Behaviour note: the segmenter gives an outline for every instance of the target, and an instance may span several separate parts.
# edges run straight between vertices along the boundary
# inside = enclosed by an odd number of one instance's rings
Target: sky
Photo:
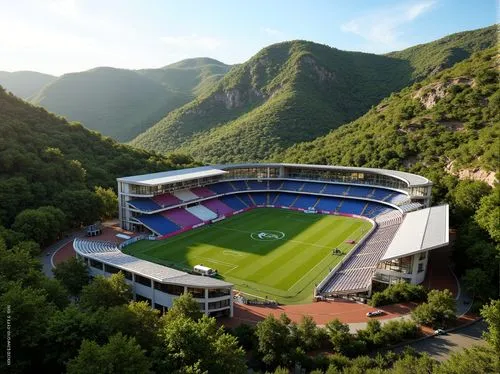
[[[500,0],[252,0],[248,1],[236,0],[44,0],[0,0],[0,70],[9,71],[30,70],[56,75],[86,70],[99,66],[133,69],[161,67],[186,58],[199,57],[211,57],[228,64],[243,63],[265,46],[286,40],[303,39],[325,44],[343,50],[384,53],[431,41],[452,33],[480,28],[498,23]]]

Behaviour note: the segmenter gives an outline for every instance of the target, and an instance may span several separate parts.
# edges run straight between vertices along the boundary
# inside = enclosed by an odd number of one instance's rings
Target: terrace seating
[[[233,209],[232,209],[218,199],[213,199],[205,201],[201,204],[210,210],[216,213],[216,216],[227,215],[233,213]]]
[[[154,201],[150,199],[135,199],[137,200],[132,200],[128,201],[128,204],[137,209],[143,211],[153,211],[161,209],[161,206],[160,206]]]
[[[321,197],[315,208],[318,210],[333,212],[337,210],[336,209],[339,205],[342,200],[342,199],[334,197]]]
[[[249,188],[245,181],[233,181],[229,182],[234,188],[237,191],[244,191],[249,189]]]
[[[203,222],[199,218],[183,208],[176,208],[174,209],[168,210],[162,213],[163,216],[169,219],[169,220],[182,227],[186,227],[191,226],[202,223]]]
[[[281,190],[298,191],[302,190],[301,189],[304,184],[304,182],[300,182],[294,181],[285,180],[283,183]]]
[[[282,206],[290,206],[295,200],[297,198],[297,194],[285,193],[280,193],[275,203],[275,205]]]
[[[182,201],[173,195],[168,193],[166,194],[158,195],[153,197],[152,200],[154,200],[158,205],[162,207],[172,206],[182,203],[180,202]]]
[[[244,209],[248,207],[238,196],[239,195],[228,195],[220,198],[220,199],[223,203],[231,208],[236,211],[239,210]]]
[[[272,190],[276,190],[281,189],[282,185],[283,185],[283,181],[279,180],[272,180],[268,182],[269,184],[269,189]]]
[[[373,187],[357,186],[350,186],[349,190],[348,191],[348,196],[363,197],[368,197],[369,194],[373,191]]]
[[[199,218],[200,220],[204,221],[208,221],[217,218],[217,214],[203,205],[197,205],[190,207],[186,208],[187,211],[192,214]]]
[[[271,205],[275,204],[275,200],[276,200],[279,194],[280,193],[274,192],[269,192],[268,195],[268,203]]]
[[[344,213],[360,215],[362,211],[366,204],[366,202],[352,199],[344,199],[344,200],[341,206],[340,211]]]
[[[420,203],[414,202],[415,203],[410,202],[409,203],[402,205],[398,206],[403,210],[404,213],[412,211],[417,210],[423,207],[424,206]]]
[[[230,192],[234,192],[235,190],[232,185],[228,182],[222,182],[214,184],[213,184],[207,187],[211,190],[217,194],[224,194]]]
[[[346,190],[349,187],[345,185],[327,184],[323,191],[322,192],[323,194],[334,195],[343,195]]]
[[[267,190],[268,188],[267,182],[261,182],[254,180],[251,180],[247,181],[247,183],[248,187],[252,190]]]
[[[193,193],[199,197],[202,198],[209,197],[215,195],[215,193],[209,189],[205,187],[195,187],[197,188],[192,188],[191,191]]]
[[[183,201],[189,201],[198,199],[199,197],[195,194],[189,190],[180,190],[182,191],[177,191],[173,193],[177,198]]]
[[[373,199],[382,201],[385,199],[394,192],[393,191],[379,188],[374,188],[374,189],[369,196],[369,197]]]
[[[111,242],[107,241],[91,240],[76,238],[74,241],[74,247],[83,252],[88,253],[118,252],[119,250],[117,246],[116,243]]]
[[[153,215],[145,215],[135,218],[138,220],[150,229],[160,235],[165,235],[176,231],[181,228],[171,221],[159,214],[155,214]]]
[[[267,205],[267,193],[252,193],[251,196],[256,205]]]
[[[238,194],[238,196],[247,206],[251,207],[255,206],[255,204],[253,200],[251,198],[249,194],[245,193],[241,194]]]
[[[303,192],[320,193],[323,189],[325,186],[325,184],[321,183],[310,183],[306,182],[303,187],[302,190]]]
[[[338,269],[330,278],[320,291],[328,294],[349,293],[353,293],[365,290],[370,286],[373,273],[375,272],[378,262],[387,249],[399,227],[404,217],[401,215],[390,224],[385,226],[378,226],[372,233]]]
[[[307,208],[312,207],[317,203],[318,197],[317,196],[305,195],[300,195],[293,205],[293,207],[305,209],[309,209]]]

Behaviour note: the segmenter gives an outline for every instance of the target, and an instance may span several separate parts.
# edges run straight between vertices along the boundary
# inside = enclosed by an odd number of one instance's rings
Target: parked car
[[[372,311],[367,313],[366,314],[367,317],[371,317],[378,316],[383,314],[385,313],[381,310],[374,310],[376,311]]]
[[[446,331],[442,329],[438,329],[434,331],[434,335],[436,336],[438,335],[442,335],[446,334]]]

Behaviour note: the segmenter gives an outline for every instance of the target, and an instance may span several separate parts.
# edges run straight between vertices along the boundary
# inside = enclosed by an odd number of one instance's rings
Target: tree
[[[133,337],[127,337],[119,333],[110,337],[108,343],[103,346],[99,346],[95,341],[84,340],[77,356],[68,363],[67,370],[68,374],[89,374],[100,373],[107,374],[122,373],[126,374],[145,373],[150,373],[151,364],[141,348]]]
[[[487,305],[483,306],[481,312],[481,316],[485,319],[488,324],[488,330],[485,334],[485,338],[495,351],[500,355],[500,300],[493,300]]]
[[[18,373],[31,372],[36,372],[42,364],[45,351],[43,347],[43,343],[46,327],[46,321],[55,311],[53,304],[47,302],[45,292],[39,289],[35,289],[28,286],[22,286],[20,282],[10,284],[7,291],[0,295],[0,315],[3,323],[0,323],[0,335],[5,338],[0,340],[0,372],[14,372]],[[11,336],[9,341],[12,355],[11,365],[7,367],[7,361],[5,355],[7,351],[7,336]]]
[[[120,332],[128,336],[134,336],[141,347],[148,351],[152,350],[154,346],[158,344],[159,311],[151,308],[147,302],[138,302],[132,301],[127,304],[115,306],[108,309],[103,313],[102,319],[103,323],[106,327],[107,334],[110,335]]]
[[[60,207],[67,216],[70,222],[73,227],[78,227],[82,225],[87,225],[93,223],[98,220],[102,211],[103,211],[101,199],[94,193],[88,190],[65,190],[57,196],[57,206]]]
[[[428,293],[427,302],[420,305],[412,312],[412,317],[417,323],[441,328],[447,326],[452,321],[456,320],[456,305],[455,300],[452,294],[449,290],[445,289],[446,290],[432,290]]]
[[[14,230],[24,234],[25,238],[33,240],[42,245],[54,240],[58,237],[65,225],[66,219],[64,213],[59,209],[51,206],[47,206],[36,209],[26,209],[24,210],[16,216],[13,226],[12,226]]]
[[[491,295],[491,290],[489,286],[490,282],[489,276],[483,269],[479,268],[473,268],[471,269],[467,269],[463,277],[462,278],[464,282],[466,289],[475,297],[482,299],[487,298],[487,296]]]
[[[155,352],[156,372],[181,373],[246,373],[245,360],[245,352],[238,345],[237,339],[233,336],[224,332],[223,328],[218,328],[215,319],[204,316],[196,320],[181,315],[165,323],[160,332],[162,342],[160,347]]]
[[[102,307],[105,308],[109,308],[114,306],[126,304],[132,297],[132,292],[130,286],[125,281],[124,274],[120,272],[108,278],[102,276],[98,276],[89,284],[83,287],[80,299],[80,305],[85,309],[96,310]]]
[[[45,276],[40,276],[40,280],[37,285],[38,288],[43,289],[46,293],[48,302],[51,302],[61,310],[69,304],[69,294],[67,290],[59,280],[55,279],[48,278]]]
[[[106,219],[112,218],[117,216],[118,208],[118,200],[116,194],[112,188],[104,188],[99,186],[95,186],[95,192],[96,196],[100,199],[102,208],[101,214],[101,218]]]
[[[299,342],[301,346],[306,352],[312,350],[319,348],[321,344],[321,339],[319,331],[312,317],[308,316],[303,316],[301,321],[297,327]]]
[[[203,314],[200,309],[200,306],[190,293],[186,293],[181,295],[175,299],[173,305],[164,316],[163,319],[168,321],[183,316],[194,320],[198,320]]]
[[[348,325],[343,323],[338,319],[334,319],[326,324],[325,327],[334,351],[340,353],[344,354],[349,352],[351,344],[353,340],[353,336],[350,332]]]
[[[498,224],[500,221],[500,184],[498,184],[492,193],[488,195],[483,197],[480,202],[479,207],[476,211],[475,215],[475,219],[479,226],[488,232],[491,238],[498,243],[500,242],[500,225]]]
[[[494,351],[491,347],[485,346],[473,346],[470,348],[466,348],[459,352],[452,354],[448,360],[442,362],[440,366],[434,371],[438,374],[470,374],[496,373],[500,372],[500,360],[497,352]]]
[[[72,296],[78,296],[82,290],[83,287],[89,283],[89,279],[88,268],[86,264],[81,260],[75,257],[71,257],[71,258],[57,265],[57,266],[53,271],[55,278],[59,280],[65,286]]]
[[[479,208],[480,202],[482,198],[490,193],[491,189],[485,182],[472,180],[461,180],[458,184],[453,192],[453,199],[456,207],[466,214],[471,215]]]
[[[258,352],[259,352],[263,362],[270,367],[275,367],[280,365],[289,366],[290,362],[290,349],[293,348],[289,346],[290,332],[287,324],[282,319],[278,320],[272,315],[268,315],[265,319],[257,324],[256,329],[256,335],[258,339]]]

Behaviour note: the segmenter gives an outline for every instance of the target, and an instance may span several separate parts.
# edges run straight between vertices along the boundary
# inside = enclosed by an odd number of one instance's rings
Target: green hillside
[[[167,90],[161,85],[133,71],[102,67],[83,72],[67,74],[62,76],[47,86],[34,97],[32,102],[45,108],[50,111],[64,116],[70,120],[82,122],[85,126],[121,141],[127,141],[148,128],[171,110],[187,102],[191,97],[177,92]]]
[[[341,51],[327,46],[304,41],[293,41],[273,45],[264,49],[245,63],[234,68],[210,90],[206,91],[195,100],[172,112],[153,127],[133,140],[132,144],[141,148],[163,152],[178,150],[189,153],[206,162],[230,162],[262,160],[300,141],[311,140],[326,133],[335,128],[360,116],[383,98],[431,72],[436,72],[445,65],[444,61],[463,59],[476,50],[490,46],[495,42],[495,28],[490,28],[452,35],[428,45],[417,46],[412,49],[383,56],[363,53]],[[439,57],[430,62],[424,57],[430,54],[436,55],[439,49]],[[459,46],[463,52],[460,56],[451,56]]]
[[[66,120],[57,117],[40,108],[35,107],[7,93],[0,88],[0,225],[10,226],[15,216],[24,209],[47,205],[78,210],[82,215],[92,213],[92,193],[95,186],[111,187],[116,188],[116,178],[119,176],[166,170],[192,163],[192,159],[177,156],[163,157],[122,145],[93,131],[89,131],[79,124],[69,124]],[[70,207],[68,201],[73,202]]]
[[[187,59],[171,64],[159,69],[145,69],[137,71],[141,74],[161,84],[169,90],[182,93],[193,99],[199,94],[202,93],[207,86],[211,86],[219,80],[230,70],[231,66],[223,63],[214,59],[203,57],[205,58],[195,58]]]
[[[28,100],[35,95],[46,85],[58,78],[51,75],[30,71],[24,71],[10,72],[0,71],[0,84],[7,90],[11,92],[15,95],[24,99]]]
[[[497,171],[499,167],[500,103],[497,74],[499,59],[495,47],[472,55],[473,57],[401,91],[384,100],[362,117],[316,140],[293,146],[283,154],[276,155],[275,159],[291,162],[363,166],[396,169],[407,169],[426,175],[432,171],[457,170],[465,168],[480,168],[486,171]]]

